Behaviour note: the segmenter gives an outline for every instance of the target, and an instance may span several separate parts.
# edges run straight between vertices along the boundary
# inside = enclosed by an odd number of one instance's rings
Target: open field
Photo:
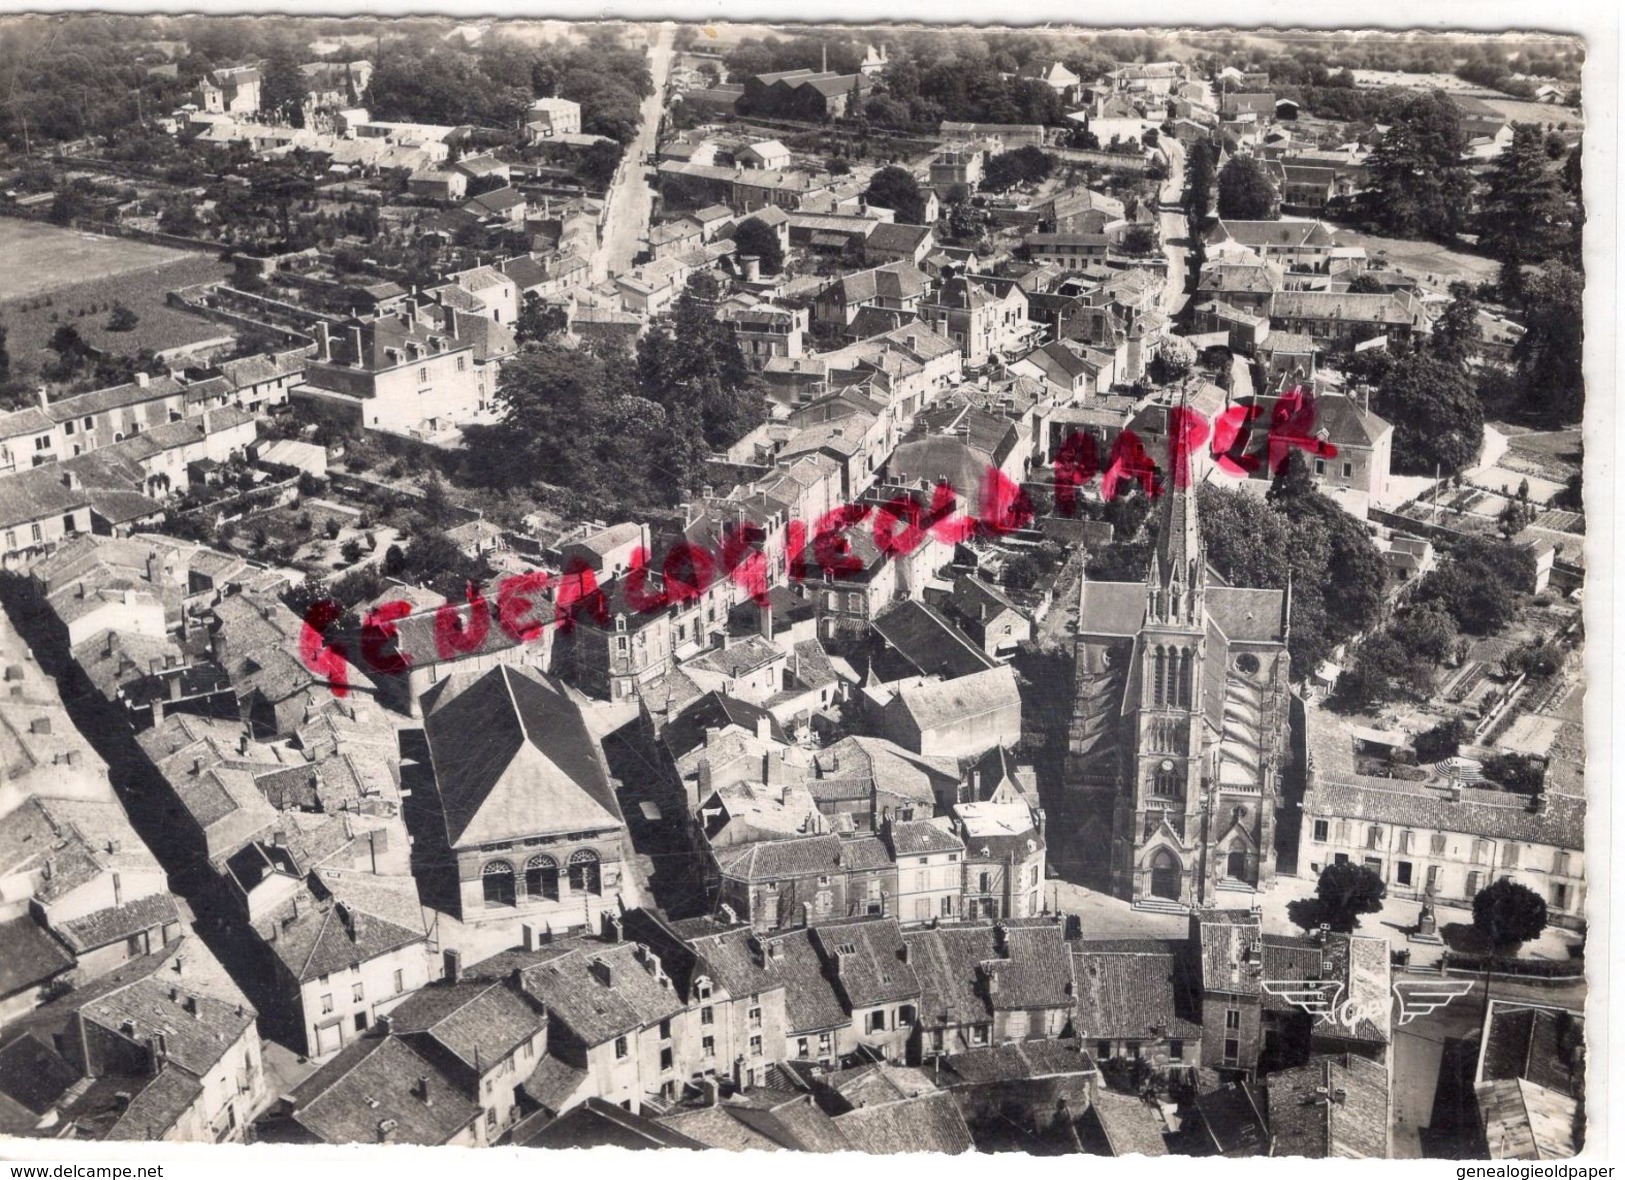
[[[52,292],[59,288],[170,263],[193,255],[181,251],[127,239],[95,235],[7,217],[0,219],[0,256],[6,263],[0,271],[0,302]]]
[[[1560,127],[1583,129],[1584,119],[1581,112],[1561,105],[1535,102],[1504,96],[1485,96],[1484,101],[1512,121],[1533,123],[1543,126],[1550,124]]]
[[[1467,281],[1475,284],[1494,280],[1500,266],[1491,259],[1448,249],[1433,242],[1398,239],[1365,234],[1352,229],[1337,227],[1335,236],[1339,245],[1364,247],[1369,255],[1407,273],[1434,290],[1445,291],[1451,281]]]
[[[47,305],[38,294],[0,300],[0,322],[7,328],[9,349],[14,358],[40,362],[51,358],[45,346],[59,324],[72,324],[89,344],[116,354],[133,354],[143,347],[161,351],[231,335],[230,328],[165,303],[169,290],[220,279],[230,272],[230,266],[206,255],[173,251],[115,238],[107,243],[118,250],[149,251],[160,256],[156,264],[150,259],[139,267],[119,266],[114,255],[113,270],[94,277],[85,273],[83,264],[69,266],[72,283],[61,282],[56,259],[36,264],[50,279]],[[105,328],[110,312],[97,309],[121,303],[140,317],[134,330],[112,333]],[[0,221],[0,230],[14,223]]]

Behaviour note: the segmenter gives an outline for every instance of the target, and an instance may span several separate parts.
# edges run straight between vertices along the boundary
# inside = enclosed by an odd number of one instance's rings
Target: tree
[[[127,332],[132,330],[139,324],[139,318],[136,313],[122,303],[114,304],[113,310],[108,319],[106,327],[110,332]]]
[[[1296,675],[1305,676],[1317,669],[1337,644],[1374,625],[1380,616],[1387,576],[1385,562],[1357,521],[1318,491],[1265,503],[1239,489],[1222,488],[1207,484],[1200,491],[1204,535],[1209,561],[1231,584],[1283,590],[1291,578],[1293,589],[1289,650]],[[1132,576],[1143,577],[1143,567]]]
[[[671,322],[652,329],[639,340],[637,360],[638,388],[643,397],[666,407],[671,414],[692,413],[705,447],[724,449],[765,419],[765,401],[740,349],[733,325],[717,319],[714,306],[701,289],[692,288],[677,300]]]
[[[48,215],[48,220],[54,225],[65,226],[88,216],[90,208],[85,181],[75,180],[58,189],[53,199]]]
[[[525,294],[519,314],[514,323],[515,336],[521,344],[538,344],[566,331],[568,327],[568,315],[564,308],[546,302],[536,291],[530,291]]]
[[[1459,112],[1448,97],[1437,91],[1401,98],[1390,118],[1389,130],[1374,148],[1367,162],[1367,186],[1358,199],[1356,208],[1363,221],[1389,236],[1450,239],[1457,233],[1470,206],[1473,182],[1463,161],[1468,139],[1461,127]]]
[[[72,371],[82,365],[89,355],[89,347],[72,324],[63,324],[56,328],[49,339],[47,347],[58,354],[59,366],[66,371]]]
[[[1537,893],[1526,886],[1507,879],[1500,879],[1480,891],[1473,899],[1473,927],[1491,948],[1492,954],[1514,956],[1523,943],[1538,937],[1548,924],[1547,904]]]
[[[875,173],[863,197],[867,203],[894,210],[898,221],[909,224],[923,224],[925,204],[915,175],[898,166],[885,166]]]
[[[1252,156],[1232,156],[1218,175],[1218,212],[1221,219],[1234,220],[1267,220],[1278,216],[1277,196],[1274,186],[1257,161]]]
[[[1156,251],[1157,241],[1155,233],[1150,226],[1136,224],[1128,228],[1123,235],[1122,248],[1128,254],[1142,256],[1148,255]]]
[[[1213,191],[1217,176],[1216,169],[1217,150],[1211,142],[1201,141],[1191,145],[1186,155],[1187,198],[1189,215],[1199,225],[1205,222],[1212,210]]]
[[[1470,286],[1464,283],[1454,283],[1451,287],[1452,298],[1435,322],[1430,342],[1433,355],[1448,363],[1463,366],[1479,351],[1478,319],[1480,308]]]
[[[1474,538],[1462,541],[1418,586],[1413,599],[1416,604],[1438,602],[1452,617],[1461,631],[1481,636],[1494,633],[1508,625],[1516,611],[1515,595],[1531,584],[1533,573],[1533,555],[1506,539],[1492,541]]]
[[[990,156],[985,165],[981,186],[986,191],[1003,192],[1020,185],[1037,185],[1047,179],[1053,170],[1056,158],[1035,145],[1027,145],[1020,148]]]
[[[1443,722],[1417,735],[1414,740],[1414,749],[1419,763],[1430,764],[1439,762],[1456,755],[1461,745],[1470,738],[1471,734],[1466,725],[1458,718]]]
[[[1432,474],[1436,467],[1450,474],[1470,465],[1477,457],[1483,436],[1484,416],[1476,391],[1461,367],[1422,353],[1399,359],[1378,387],[1376,409],[1394,425],[1393,461],[1396,471],[1414,474]]]
[[[1367,638],[1358,645],[1344,670],[1337,679],[1334,702],[1340,708],[1351,711],[1365,711],[1394,698],[1398,691],[1397,685],[1405,676],[1408,664],[1407,652],[1387,633],[1378,633]]]
[[[1380,912],[1387,888],[1375,871],[1362,865],[1343,862],[1326,865],[1318,878],[1316,892],[1322,921],[1338,933],[1352,933],[1358,925],[1361,914]]]
[[[954,241],[974,245],[983,239],[983,228],[986,218],[984,211],[974,206],[967,198],[949,204],[946,216],[948,236]]]
[[[1539,760],[1530,756],[1516,753],[1494,754],[1485,759],[1482,767],[1484,778],[1502,786],[1509,791],[1531,795],[1543,790],[1545,774],[1545,767]]]
[[[1561,247],[1567,224],[1567,206],[1560,176],[1546,153],[1542,134],[1534,124],[1513,124],[1513,138],[1489,168],[1478,212],[1479,244],[1486,252],[1512,266],[1540,263],[1551,257]]]
[[[1444,662],[1455,650],[1459,637],[1458,627],[1448,611],[1439,601],[1427,601],[1415,605],[1391,624],[1388,632],[1401,647],[1438,665]]]
[[[577,155],[576,175],[588,189],[608,189],[623,156],[623,149],[616,143],[604,140],[596,140]]]
[[[1195,347],[1187,338],[1171,335],[1164,335],[1159,337],[1153,346],[1149,369],[1153,380],[1159,384],[1175,384],[1189,374],[1198,360]]]
[[[1285,461],[1273,476],[1270,489],[1266,494],[1266,500],[1272,504],[1284,506],[1282,502],[1314,494],[1317,488],[1303,453],[1293,449],[1288,454]]]
[[[1382,293],[1385,289],[1383,283],[1373,274],[1369,272],[1363,272],[1353,277],[1348,286],[1348,293],[1355,294]]]
[[[294,59],[286,54],[279,53],[270,59],[262,69],[260,93],[260,112],[273,120],[297,129],[304,127],[304,105],[307,94],[305,79]]]
[[[759,218],[751,217],[740,223],[735,230],[734,241],[740,256],[754,256],[759,259],[761,274],[766,275],[776,275],[781,271],[784,261],[784,251],[777,232]]]
[[[1512,355],[1516,380],[1527,408],[1554,423],[1579,422],[1584,405],[1583,348],[1583,280],[1580,274],[1563,263],[1553,261],[1542,266],[1529,281],[1525,305],[1525,334],[1514,346]]]

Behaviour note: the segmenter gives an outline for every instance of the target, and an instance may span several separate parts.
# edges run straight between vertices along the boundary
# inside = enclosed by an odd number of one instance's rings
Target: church
[[[1289,590],[1232,587],[1206,563],[1195,487],[1166,488],[1159,503],[1160,526],[1144,582],[1082,581],[1075,655],[1075,687],[1065,782],[1080,815],[1079,850],[1113,894],[1147,908],[1174,909],[1214,904],[1224,890],[1227,904],[1273,880],[1274,845],[1283,769],[1289,754]]]

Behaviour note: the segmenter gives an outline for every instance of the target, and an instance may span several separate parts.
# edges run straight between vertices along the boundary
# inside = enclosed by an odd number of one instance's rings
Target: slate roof
[[[376,1143],[384,1123],[393,1123],[393,1142],[429,1146],[444,1144],[480,1116],[480,1110],[438,1066],[434,1060],[416,1051],[406,1040],[395,1036],[376,1035],[354,1040],[292,1091],[293,1119],[321,1142],[333,1144]],[[413,1092],[421,1078],[428,1078],[432,1104]]]
[[[1075,1024],[1082,1039],[1199,1038],[1201,1034],[1199,1015],[1188,995],[1181,962],[1183,943],[1150,939],[1101,942],[1082,941],[1072,955],[1077,1008]]]
[[[836,1117],[834,1121],[856,1150],[872,1155],[919,1153],[959,1154],[973,1150],[973,1141],[955,1100],[946,1090],[856,1109]]]
[[[598,743],[586,726],[578,707],[560,689],[506,665],[492,670],[451,700],[442,703],[427,717],[424,727],[452,848],[534,835],[620,828],[624,823]]]

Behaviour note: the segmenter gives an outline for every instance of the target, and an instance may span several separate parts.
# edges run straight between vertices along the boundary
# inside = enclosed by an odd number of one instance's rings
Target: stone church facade
[[[1289,754],[1289,656],[1286,648],[1291,590],[1231,587],[1206,563],[1195,488],[1175,488],[1161,496],[1159,536],[1143,583],[1082,581],[1075,659],[1075,689],[1065,778],[1081,817],[1080,847],[1113,894],[1141,905],[1168,908],[1214,905],[1222,888],[1231,896],[1268,885],[1275,873],[1275,834],[1283,769]]]

